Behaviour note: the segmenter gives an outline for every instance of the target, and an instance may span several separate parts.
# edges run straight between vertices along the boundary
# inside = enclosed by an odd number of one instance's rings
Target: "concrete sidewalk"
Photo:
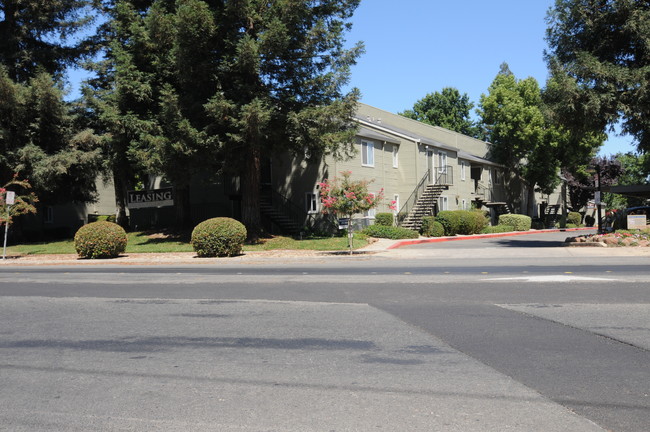
[[[393,259],[408,259],[432,257],[464,258],[468,256],[468,249],[472,249],[471,256],[475,258],[494,258],[494,248],[471,247],[472,240],[520,236],[535,234],[566,232],[567,237],[580,235],[584,229],[559,230],[539,230],[523,232],[488,234],[402,240],[378,239],[365,247],[355,250],[352,256],[343,251],[283,250],[261,251],[250,251],[236,257],[226,258],[198,258],[194,252],[160,253],[126,253],[115,259],[81,259],[75,254],[41,255],[8,256],[6,260],[0,260],[0,268],[17,266],[84,265],[166,265],[180,264],[184,265],[251,264],[274,262],[319,261],[335,261],[366,260],[375,257],[387,257]],[[566,247],[544,248],[544,255],[550,257],[567,257],[650,256],[650,247],[576,247],[581,244],[571,243]],[[461,241],[467,244],[467,248],[459,250],[441,249],[407,249],[403,246],[425,243],[437,243],[450,241]],[[499,248],[499,256],[503,258],[512,257],[539,257],[539,248]]]

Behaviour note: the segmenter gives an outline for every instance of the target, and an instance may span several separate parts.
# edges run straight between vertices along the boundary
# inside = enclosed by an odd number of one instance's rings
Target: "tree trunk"
[[[191,229],[193,228],[193,223],[191,213],[190,190],[190,185],[176,185],[174,189],[175,221],[177,229],[181,231]]]
[[[261,221],[259,197],[261,164],[260,162],[261,158],[259,149],[254,146],[250,146],[248,150],[248,155],[242,177],[242,222],[245,226],[247,230],[247,240],[254,243],[258,241],[261,233]]]
[[[123,172],[123,171],[116,167],[113,167],[113,178],[115,195],[116,205],[117,206],[116,223],[126,229],[129,227],[129,220],[126,212],[127,204],[127,181]]]
[[[528,185],[527,188],[527,197],[526,210],[526,214],[532,218],[534,216],[534,212],[535,194],[534,185]]]

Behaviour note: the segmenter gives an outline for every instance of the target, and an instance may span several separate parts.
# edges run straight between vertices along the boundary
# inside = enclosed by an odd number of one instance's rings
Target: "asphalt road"
[[[585,254],[555,256],[553,247],[533,249],[502,244],[450,242],[405,250],[402,254],[285,263],[270,266],[239,265],[158,267],[2,268],[0,279],[0,426],[9,431],[93,430],[184,431],[356,431],[378,430],[441,431],[647,431],[650,423],[650,299],[648,257],[596,257]],[[499,247],[511,251],[504,257],[494,256]],[[527,238],[527,242],[555,240]]]

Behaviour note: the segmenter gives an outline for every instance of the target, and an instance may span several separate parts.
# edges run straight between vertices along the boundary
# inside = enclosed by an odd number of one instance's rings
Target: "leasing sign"
[[[174,206],[173,193],[173,188],[169,188],[165,188],[149,190],[135,191],[128,191],[128,207],[132,209],[140,208]]]

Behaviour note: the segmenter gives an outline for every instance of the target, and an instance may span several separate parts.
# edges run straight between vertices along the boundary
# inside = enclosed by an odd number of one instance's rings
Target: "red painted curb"
[[[484,234],[468,235],[449,237],[443,237],[409,240],[400,241],[388,247],[387,249],[395,249],[404,246],[427,243],[434,243],[450,241],[468,240],[475,239],[492,238],[514,236],[531,234],[548,233],[569,231],[592,230],[596,228],[592,227],[582,227],[580,228],[552,229],[542,230],[521,231],[515,232],[500,233]]]

